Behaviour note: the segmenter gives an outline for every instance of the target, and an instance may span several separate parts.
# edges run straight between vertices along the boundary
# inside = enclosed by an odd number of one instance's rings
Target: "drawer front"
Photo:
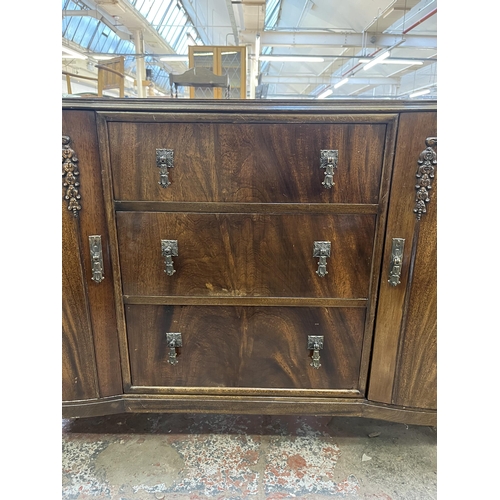
[[[358,389],[365,310],[361,308],[327,308],[183,306],[129,305],[125,309],[126,314],[132,386],[276,388],[314,389]],[[323,336],[323,348],[319,350],[319,368],[311,367],[313,350],[308,349],[308,335]],[[171,364],[171,348],[167,340],[167,333],[181,333],[182,347],[175,349],[175,364]]]
[[[207,214],[140,212],[117,212],[117,223],[123,291],[125,295],[228,297],[313,297],[368,298],[376,215],[298,214],[277,215],[257,214]],[[330,241],[330,256],[325,258],[327,275],[321,277],[317,274],[320,258],[313,256],[314,241]],[[162,255],[161,240],[173,240],[177,242],[177,255],[171,257],[174,274],[167,274],[167,257]]]
[[[108,122],[111,166],[113,174],[114,199],[124,201],[155,201],[277,203],[345,203],[378,204],[386,129],[386,124],[330,124],[281,123],[269,124],[211,123],[148,123]],[[161,148],[173,150],[173,167],[167,169],[170,185],[165,188],[160,185],[160,169],[157,165],[156,150]],[[323,187],[326,168],[321,168],[321,150],[338,150],[337,166],[333,170],[333,188]]]

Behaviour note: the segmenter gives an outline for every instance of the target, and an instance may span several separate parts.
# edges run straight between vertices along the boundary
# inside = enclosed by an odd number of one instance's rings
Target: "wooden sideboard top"
[[[222,113],[226,112],[281,113],[309,113],[313,112],[342,113],[390,112],[390,113],[406,111],[437,111],[437,101],[433,100],[425,101],[403,100],[376,100],[372,99],[340,100],[331,101],[306,99],[288,100],[243,100],[237,99],[225,100],[157,98],[144,99],[134,98],[62,98],[62,109],[83,109],[101,111],[140,111],[144,112],[167,111],[193,113],[202,111]]]

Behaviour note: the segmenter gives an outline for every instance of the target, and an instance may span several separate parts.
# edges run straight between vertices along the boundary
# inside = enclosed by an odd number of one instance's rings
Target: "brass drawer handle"
[[[337,167],[338,159],[338,150],[320,150],[320,168],[325,170],[324,176],[324,180],[322,184],[324,188],[331,189],[335,184],[334,180],[333,182],[334,171]]]
[[[173,333],[167,332],[166,337],[167,343],[169,347],[169,358],[168,362],[173,365],[178,364],[176,348],[182,347],[182,333]]]
[[[331,249],[331,241],[315,241],[313,248],[313,257],[319,258],[318,267],[316,274],[321,277],[323,277],[328,273],[326,270],[326,266],[327,262],[325,258],[330,257]]]
[[[174,167],[174,151],[171,149],[156,149],[156,165],[160,170],[160,179],[158,183],[162,188],[167,188],[171,183],[168,176],[168,169]]]
[[[392,286],[397,286],[400,282],[402,267],[403,254],[404,250],[405,239],[401,238],[393,238],[392,243],[391,258],[389,268],[389,276],[388,283]]]
[[[173,261],[172,256],[178,256],[178,240],[161,240],[161,251],[162,255],[165,259],[165,268],[164,272],[169,276],[171,276],[176,272],[173,266]]]
[[[318,370],[321,365],[320,360],[319,350],[323,348],[324,336],[315,336],[309,335],[307,345],[308,350],[313,350],[312,362],[309,365]]]
[[[91,263],[92,277],[91,279],[97,283],[99,283],[104,280],[103,261],[102,251],[101,236],[99,235],[90,235],[89,238],[89,242]]]

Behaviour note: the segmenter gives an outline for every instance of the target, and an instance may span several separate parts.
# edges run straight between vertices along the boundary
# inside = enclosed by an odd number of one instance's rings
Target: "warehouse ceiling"
[[[437,99],[437,0],[118,0],[62,0],[62,45],[63,94],[66,90],[66,75],[71,75],[72,94],[96,93],[97,66],[107,57],[121,55],[125,56],[126,95],[137,96],[138,91],[133,82],[138,71],[137,61],[143,60],[150,80],[154,83],[154,95],[170,95],[169,73],[180,74],[188,69],[188,45],[245,45],[247,49],[247,97],[290,99],[386,98],[401,99]]]

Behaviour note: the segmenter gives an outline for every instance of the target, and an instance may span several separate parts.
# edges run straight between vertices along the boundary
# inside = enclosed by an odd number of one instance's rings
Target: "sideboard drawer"
[[[154,123],[108,122],[110,159],[113,176],[114,199],[124,201],[158,201],[262,203],[341,203],[378,204],[386,131],[386,123],[343,124],[321,123],[267,123],[253,124],[231,123]],[[165,168],[169,184],[167,188],[160,185],[160,169],[157,165],[157,149],[172,150],[173,167]],[[332,168],[334,185],[330,189],[324,186],[326,167],[322,169],[322,151],[337,151],[336,166]]]
[[[192,306],[129,305],[125,307],[132,386],[173,387],[213,387],[323,389],[358,389],[365,314],[365,308],[323,308]],[[311,366],[314,351],[308,348],[308,335],[323,336],[323,346],[319,351],[319,369]],[[182,346],[172,349],[167,340],[167,333],[180,333]]]
[[[231,297],[315,297],[368,298],[376,215],[302,214],[208,214],[141,212],[117,212],[118,243],[124,295]],[[315,242],[330,242],[329,256],[325,256],[326,276],[318,275],[320,257],[314,255]],[[167,268],[167,258],[162,252],[162,241],[175,241],[176,251],[172,254],[170,275]]]

